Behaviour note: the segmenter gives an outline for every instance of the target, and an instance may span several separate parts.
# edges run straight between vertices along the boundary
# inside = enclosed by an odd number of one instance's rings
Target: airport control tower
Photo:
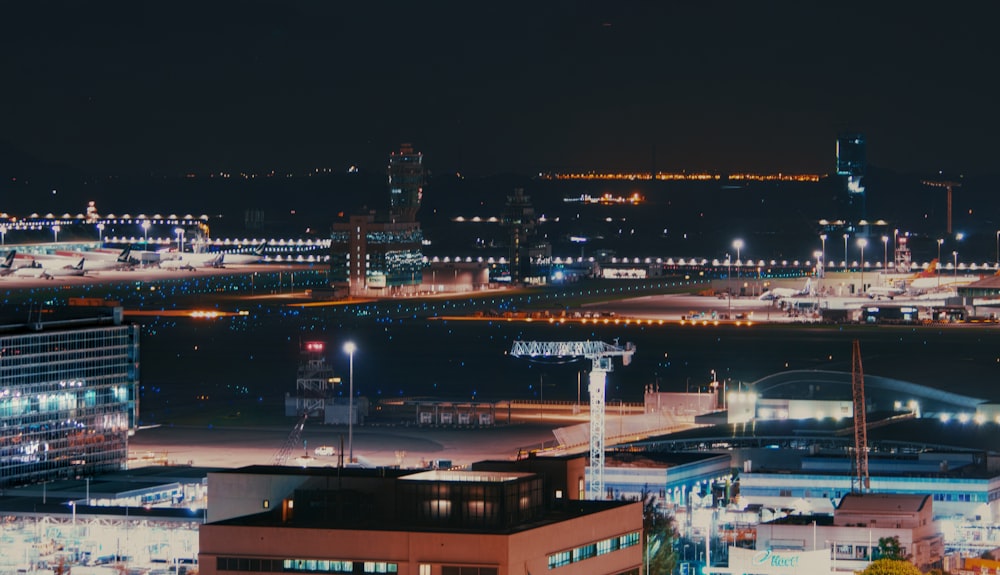
[[[844,218],[853,225],[866,218],[866,201],[865,188],[862,182],[866,167],[866,143],[864,135],[859,133],[842,133],[838,135],[836,146],[837,162],[837,175],[845,178],[844,209]]]
[[[415,153],[411,144],[405,143],[400,146],[400,152],[393,152],[390,156],[387,170],[390,199],[390,217],[393,222],[416,222],[416,214],[420,207],[425,179],[425,170],[422,162],[423,158],[422,153]]]

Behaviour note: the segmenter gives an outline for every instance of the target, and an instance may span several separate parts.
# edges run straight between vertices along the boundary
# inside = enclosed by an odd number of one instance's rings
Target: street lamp
[[[58,243],[58,234],[61,229],[60,225],[57,224],[52,226],[52,230],[54,234],[54,243]]]
[[[844,232],[843,236],[845,248],[844,251],[844,260],[845,272],[848,267],[848,244],[849,234]]]
[[[149,220],[143,220],[141,226],[144,232],[144,243],[148,243],[148,228],[149,230],[151,224]]]
[[[884,246],[884,254],[883,271],[887,270],[887,247],[888,239],[889,239],[887,235],[882,235],[882,239]]]
[[[737,259],[736,261],[738,269],[738,277],[740,273],[739,265],[740,267],[740,250],[744,247],[744,243],[742,239],[737,239],[733,241],[733,246],[737,252]]]
[[[5,245],[5,236],[8,230],[9,229],[5,226],[0,226],[0,245]],[[998,242],[1000,242],[1000,232],[998,232]]]
[[[957,280],[957,272],[958,268],[957,259],[957,251],[953,251],[954,265],[954,275],[956,282]]]
[[[353,421],[354,417],[353,410],[353,356],[356,349],[356,345],[350,341],[345,343],[343,349],[348,354],[350,359],[349,368],[349,410],[348,414],[349,424],[349,433],[348,437],[349,453],[349,463],[353,463]]]
[[[996,260],[995,264],[998,270],[1000,270],[1000,229],[996,233],[996,241],[997,247],[996,256]]]
[[[727,273],[727,290],[728,298],[730,302],[730,311],[731,309],[732,287],[731,274],[732,260],[731,262],[730,254],[726,253]]]
[[[864,250],[867,244],[867,239],[863,238],[858,238],[857,243],[860,248],[860,253],[861,259],[860,263],[861,275],[861,290],[862,294],[865,290],[864,277],[864,267],[865,263],[864,258]]]
[[[177,236],[178,246],[178,252],[183,252],[183,240],[185,232],[184,228],[178,227],[174,231]]]
[[[944,240],[942,238],[938,238],[937,240],[938,252],[938,256],[936,261],[940,264],[941,254],[941,246]],[[939,288],[940,286],[940,270],[937,270],[937,282]]]
[[[822,249],[821,251],[822,255],[823,268],[821,270],[820,277],[825,277],[825,242],[827,238],[827,234],[823,233],[825,234],[820,234],[819,238],[821,239]]]
[[[103,232],[105,228],[105,224],[101,223],[97,223],[96,227],[99,233],[99,243],[103,243]]]

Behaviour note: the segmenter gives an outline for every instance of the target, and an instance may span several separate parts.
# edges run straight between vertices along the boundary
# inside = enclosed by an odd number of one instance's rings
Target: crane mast
[[[590,415],[589,460],[591,472],[591,479],[588,489],[587,499],[596,500],[604,498],[605,441],[605,402],[606,374],[613,370],[612,357],[621,356],[624,365],[628,366],[635,351],[635,344],[627,343],[623,346],[596,341],[559,342],[515,341],[510,354],[516,357],[583,357],[592,361],[592,368],[589,375]]]
[[[859,493],[867,493],[870,489],[870,481],[868,467],[867,427],[866,418],[866,404],[864,396],[864,383],[859,339],[854,341],[852,351],[852,390],[854,417],[855,459],[854,460],[855,475],[852,479],[852,491]]]

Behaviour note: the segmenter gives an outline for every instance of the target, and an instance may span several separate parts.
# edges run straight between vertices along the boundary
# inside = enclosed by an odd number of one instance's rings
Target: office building
[[[8,322],[0,327],[0,485],[9,486],[82,476],[121,469],[126,465],[128,436],[134,430],[137,413],[137,388],[139,377],[139,326],[122,323],[122,308],[95,305],[91,304],[32,313],[28,322]]]
[[[391,220],[395,222],[414,222],[421,203],[425,178],[425,170],[422,162],[423,158],[422,153],[415,153],[411,144],[403,143],[398,153],[394,152],[390,156],[387,170],[390,199],[390,210]]]
[[[934,521],[933,502],[931,495],[871,494],[846,494],[832,515],[793,515],[757,525],[757,550],[804,550],[832,549],[832,570],[854,572],[863,570],[871,560],[878,558],[877,551],[880,539],[898,537],[903,556],[911,556],[913,563],[923,571],[939,563],[944,553],[943,537]]]
[[[416,289],[422,282],[424,265],[422,250],[423,235],[418,222],[394,222],[378,221],[375,212],[363,215],[352,215],[347,223],[334,223],[331,237],[330,280],[335,285],[346,286],[350,295],[376,295],[382,291],[407,288]]]
[[[199,570],[207,575],[237,572],[362,573],[397,573],[409,575],[526,575],[530,573],[591,573],[597,575],[639,574],[642,560],[642,504],[637,502],[603,502],[554,499],[547,494],[545,477],[530,473],[450,471],[427,471],[254,467],[209,474],[210,522],[200,529]]]
[[[402,144],[400,152],[390,154],[388,170],[388,186],[389,190],[388,213],[374,211],[350,216],[347,222],[333,223],[331,234],[330,281],[335,286],[346,287],[350,296],[376,296],[383,290],[416,290],[422,281],[424,264],[422,251],[423,234],[416,216],[422,197],[424,181],[424,170],[421,153],[414,153],[410,144]]]

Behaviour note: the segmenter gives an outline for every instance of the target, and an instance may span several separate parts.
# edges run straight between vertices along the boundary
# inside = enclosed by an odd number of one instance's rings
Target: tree
[[[662,512],[658,509],[658,497],[648,490],[648,486],[644,486],[641,496],[641,500],[643,504],[643,521],[646,538],[644,552],[644,563],[648,563],[647,575],[670,575],[674,570],[677,564],[677,553],[675,549],[677,534],[672,516]]]
[[[906,561],[908,557],[903,555],[898,536],[884,537],[880,538],[875,554],[875,558],[881,558]]]
[[[921,575],[921,571],[910,562],[903,560],[882,558],[872,562],[862,571],[858,575]]]

